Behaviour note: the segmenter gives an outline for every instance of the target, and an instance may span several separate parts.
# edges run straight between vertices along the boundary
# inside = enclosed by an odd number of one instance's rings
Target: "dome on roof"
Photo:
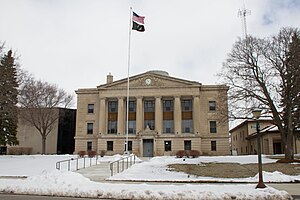
[[[169,73],[165,71],[161,70],[151,70],[147,72],[157,74],[161,75],[168,76],[169,76]]]

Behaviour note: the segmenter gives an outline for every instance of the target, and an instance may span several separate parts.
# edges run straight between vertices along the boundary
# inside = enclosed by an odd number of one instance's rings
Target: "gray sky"
[[[204,0],[102,0],[0,0],[0,41],[6,42],[6,47],[11,48],[20,55],[20,63],[23,68],[34,74],[36,78],[56,84],[72,93],[79,88],[91,88],[106,82],[106,75],[110,72],[116,80],[127,77],[128,45],[130,6],[132,6],[134,11],[145,18],[145,25],[146,31],[143,33],[132,31],[131,40],[131,59],[130,76],[156,69],[168,71],[171,76],[200,82],[204,84],[215,84],[217,80],[215,74],[221,70],[222,65],[233,44],[242,33],[241,18],[238,18],[238,10],[245,4],[247,9],[251,10],[251,14],[247,18],[247,25],[248,33],[260,37],[265,37],[277,33],[281,27],[286,26],[300,27],[300,0]]]

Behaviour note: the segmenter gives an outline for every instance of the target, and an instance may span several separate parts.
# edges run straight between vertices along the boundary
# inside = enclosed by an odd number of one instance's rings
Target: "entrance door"
[[[143,157],[153,157],[153,139],[143,139]]]
[[[279,142],[274,142],[273,145],[273,150],[274,154],[282,154],[282,150],[281,143]]]

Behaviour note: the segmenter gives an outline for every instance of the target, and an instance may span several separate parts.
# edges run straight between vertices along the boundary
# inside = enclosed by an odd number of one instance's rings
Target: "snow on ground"
[[[210,162],[235,163],[246,164],[253,163],[257,163],[257,156],[253,155],[246,156],[202,156],[198,158],[190,158],[162,157],[156,157],[152,158],[149,162],[144,162],[140,164],[135,165],[121,173],[117,174],[112,177],[108,178],[108,180],[115,180],[138,181],[174,181],[174,179],[178,182],[208,181],[231,182],[257,182],[258,176],[246,178],[220,178],[208,177],[188,176],[188,174],[181,172],[169,171],[167,165],[172,164],[204,164]],[[294,176],[286,175],[280,172],[276,171],[274,172],[263,172],[264,180],[266,182],[293,182],[296,180],[300,180],[300,175]],[[263,155],[263,163],[272,163],[277,161],[274,159],[270,159]]]
[[[151,200],[182,199],[180,200],[187,199],[191,200],[196,199],[258,199],[290,199],[290,195],[284,191],[279,191],[270,187],[263,189],[255,189],[255,184],[227,184],[222,185],[206,184],[201,185],[197,184],[171,185],[173,184],[165,185],[133,184],[125,184],[99,183],[93,182],[79,174],[74,172],[70,172],[54,170],[50,173],[46,172],[41,175],[30,177],[24,180],[0,180],[0,192],[10,193],[43,195],[60,196],[85,197],[96,198],[129,199],[147,199]]]
[[[65,170],[59,171],[54,168],[57,161],[78,157],[73,155],[58,156],[58,155],[34,155],[30,156],[0,156],[0,177],[0,192],[24,194],[49,195],[58,196],[86,197],[99,198],[128,199],[190,199],[285,199],[291,199],[286,191],[280,191],[270,187],[263,189],[255,189],[256,184],[160,184],[140,184],[100,183],[91,181],[80,174]],[[187,178],[186,174],[167,171],[166,166],[171,163],[177,163],[222,162],[255,163],[257,158],[254,156],[222,156],[218,157],[202,157],[195,159],[177,159],[173,157],[156,157],[147,162],[136,164],[131,168],[111,178],[116,180],[118,176],[127,177],[127,181],[130,176],[141,177],[144,179],[171,179],[174,181],[179,181]],[[123,156],[117,155],[115,156],[107,156],[99,158],[98,162],[104,162],[115,161]],[[30,176],[25,179],[8,179],[4,176],[20,176],[23,175]],[[264,157],[263,163],[275,161]],[[273,172],[272,176],[277,177],[281,175]],[[206,177],[210,180],[212,178]]]
[[[45,172],[49,172],[53,171],[56,167],[56,162],[65,160],[74,159],[70,161],[70,170],[75,172],[76,168],[76,164],[78,156],[76,155],[2,155],[0,158],[0,176],[21,176],[19,177],[26,176],[24,177],[35,175],[39,175]],[[84,159],[78,159],[78,168],[83,168],[84,164],[87,167],[96,164],[96,158],[86,158]],[[109,162],[117,160],[124,156],[118,154],[117,155],[111,156],[98,157],[97,162]],[[68,170],[68,162],[62,162],[60,168],[63,170]],[[141,160],[136,160],[139,161]]]

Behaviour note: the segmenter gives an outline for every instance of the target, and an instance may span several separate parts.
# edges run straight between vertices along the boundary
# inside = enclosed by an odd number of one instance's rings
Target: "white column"
[[[174,99],[174,130],[175,134],[181,134],[182,120],[181,105],[181,101],[179,96],[175,96]]]
[[[200,100],[199,96],[194,96],[193,99],[193,131],[195,134],[200,133]]]
[[[141,132],[143,129],[143,119],[144,121],[143,112],[143,104],[142,97],[137,97],[136,110],[136,129],[137,133]]]
[[[106,133],[106,100],[105,98],[101,98],[100,101],[100,105],[99,120],[99,132],[102,134]]]
[[[124,114],[124,99],[123,97],[119,97],[118,100],[118,114],[117,121],[118,119],[117,124],[117,133],[120,134],[125,134],[124,129],[125,128],[124,125],[124,119],[125,121]]]
[[[162,116],[163,114],[162,105],[161,101],[162,97],[155,97],[155,128],[160,135],[162,132]]]

